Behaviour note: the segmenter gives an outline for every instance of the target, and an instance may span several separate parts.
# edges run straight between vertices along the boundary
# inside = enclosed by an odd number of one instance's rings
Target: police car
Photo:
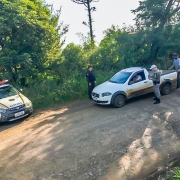
[[[30,100],[22,94],[19,91],[9,84],[6,83],[9,81],[5,80],[0,82],[0,122],[4,122],[17,120],[21,118],[25,117],[31,114],[32,114],[33,110],[32,104]]]

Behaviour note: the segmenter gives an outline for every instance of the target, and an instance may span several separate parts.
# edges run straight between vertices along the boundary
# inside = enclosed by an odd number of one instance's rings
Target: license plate
[[[25,112],[24,111],[20,111],[22,112],[15,113],[15,117],[20,117],[18,116],[24,115]]]

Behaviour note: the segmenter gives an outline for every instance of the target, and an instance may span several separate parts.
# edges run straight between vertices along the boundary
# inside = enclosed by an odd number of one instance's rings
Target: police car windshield
[[[17,95],[17,91],[11,86],[3,86],[5,87],[0,87],[0,99],[6,98],[9,97],[16,95]]]
[[[121,71],[117,73],[109,80],[109,82],[123,84],[125,83],[132,73],[130,72],[123,72]]]

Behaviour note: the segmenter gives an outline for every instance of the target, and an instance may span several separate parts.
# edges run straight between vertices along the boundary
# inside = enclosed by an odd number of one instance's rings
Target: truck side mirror
[[[134,82],[135,81],[130,81],[128,84],[128,85],[132,85]]]

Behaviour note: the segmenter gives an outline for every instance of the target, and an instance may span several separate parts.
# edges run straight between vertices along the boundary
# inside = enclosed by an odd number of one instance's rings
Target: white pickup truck
[[[97,103],[97,104],[106,105],[112,104],[115,107],[122,107],[128,99],[153,92],[153,84],[152,80],[149,80],[149,75],[151,76],[153,72],[151,71],[148,72],[145,68],[137,67],[134,67],[130,68],[124,69],[115,74],[110,80],[103,83],[94,88],[92,94],[93,101]],[[160,85],[160,89],[162,94],[166,95],[170,93],[172,89],[174,89],[180,86],[180,82],[176,72],[172,70],[160,70],[161,74]],[[135,82],[133,80],[135,74],[140,75],[142,79],[141,81]]]

